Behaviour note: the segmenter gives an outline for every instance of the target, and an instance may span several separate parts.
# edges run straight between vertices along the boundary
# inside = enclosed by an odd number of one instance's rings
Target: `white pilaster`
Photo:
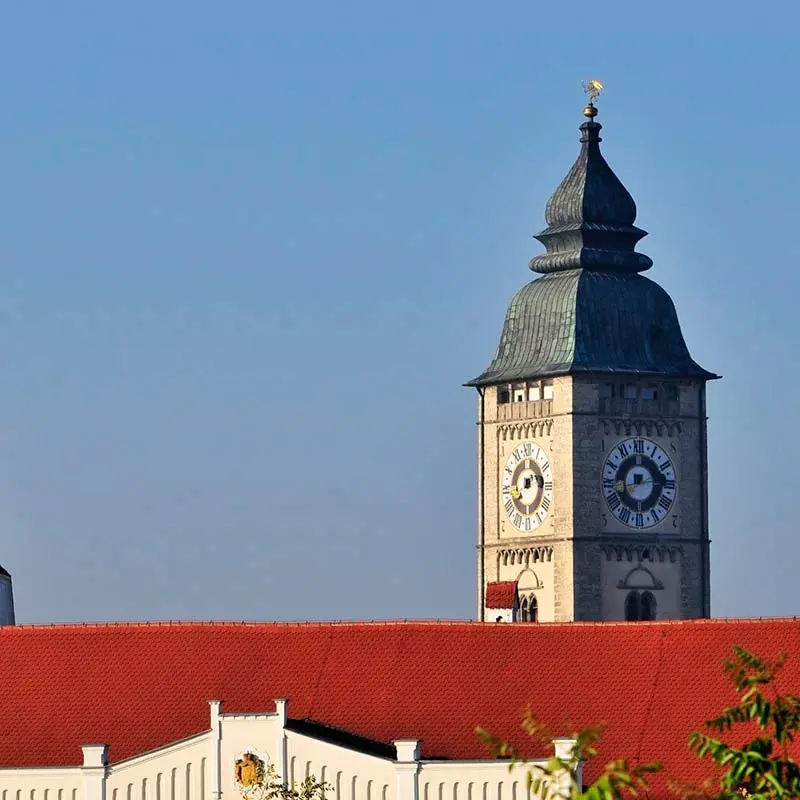
[[[223,700],[210,700],[209,704],[210,708],[210,720],[211,736],[209,745],[211,750],[209,762],[211,766],[211,780],[210,784],[211,800],[220,800],[222,795],[221,782],[221,751],[222,729],[221,711]]]
[[[418,779],[420,768],[420,740],[395,740],[394,744],[397,756],[395,765],[396,775],[396,800],[418,800],[419,790],[419,783]]]
[[[284,698],[278,698],[274,700],[278,721],[275,754],[275,767],[279,774],[284,786],[288,786],[288,745],[286,733],[286,726],[288,715],[288,700]]]
[[[105,800],[106,792],[106,771],[108,746],[104,744],[91,744],[82,746],[83,758],[82,772],[84,785],[84,800]]]
[[[559,737],[552,740],[554,748],[554,755],[559,759],[570,764],[572,774],[577,782],[578,786],[582,786],[582,762],[576,759],[575,748],[577,741],[574,737]],[[563,797],[569,797],[570,793],[569,775],[565,774],[559,777],[558,782],[558,794]]]

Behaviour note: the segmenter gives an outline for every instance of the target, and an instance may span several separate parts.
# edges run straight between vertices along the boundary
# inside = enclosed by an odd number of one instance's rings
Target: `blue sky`
[[[722,617],[797,613],[798,493],[793,466],[798,435],[798,194],[800,162],[795,152],[799,13],[796,4],[441,2],[92,2],[5,2],[0,12],[0,560],[14,574],[19,621],[205,618],[262,619],[469,617],[474,614],[475,397],[460,384],[480,372],[493,354],[508,299],[526,280],[547,198],[576,157],[584,77],[603,79],[604,154],[638,201],[639,224],[651,233],[638,247],[656,261],[648,274],[674,297],[691,353],[705,367],[726,377],[709,388],[713,615]]]

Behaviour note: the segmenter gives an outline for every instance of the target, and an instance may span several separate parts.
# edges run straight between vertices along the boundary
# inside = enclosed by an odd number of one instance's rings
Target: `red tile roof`
[[[514,607],[516,599],[517,589],[517,584],[512,580],[507,582],[491,582],[487,584],[486,593],[486,607],[492,609],[510,609]]]
[[[229,623],[139,624],[68,626],[24,626],[0,628],[0,767],[79,764],[81,743],[110,743],[110,758],[114,762],[208,729],[208,699],[224,699],[224,712],[272,710],[271,698],[288,697],[290,718],[306,718],[381,742],[405,738],[421,738],[424,757],[481,758],[487,753],[473,731],[477,724],[524,744],[519,722],[526,703],[558,735],[603,721],[607,726],[600,757],[585,773],[590,780],[604,761],[618,756],[665,761],[666,774],[691,779],[704,776],[704,765],[687,752],[687,735],[735,697],[719,666],[737,643],[768,659],[785,649],[790,655],[779,688],[797,692],[800,687],[800,627],[795,619],[771,620],[513,625],[470,623],[235,624]]]

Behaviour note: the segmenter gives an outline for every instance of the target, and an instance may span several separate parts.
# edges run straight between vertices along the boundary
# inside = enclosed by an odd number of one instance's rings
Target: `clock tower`
[[[595,121],[594,82],[590,82],[579,156],[546,205],[546,228],[536,236],[547,251],[533,258],[529,268],[540,276],[521,288],[510,302],[496,355],[484,372],[467,384],[478,391],[478,618],[487,621],[547,621],[684,619],[710,616],[710,589],[706,437],[706,382],[718,376],[700,367],[689,355],[672,300],[660,286],[642,275],[653,262],[634,248],[647,233],[635,226],[636,203],[600,153],[600,124]]]

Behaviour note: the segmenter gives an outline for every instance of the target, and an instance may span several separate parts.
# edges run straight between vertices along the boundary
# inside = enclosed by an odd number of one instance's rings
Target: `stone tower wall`
[[[666,399],[665,382],[615,375],[613,381],[658,387],[658,401],[616,403],[603,396],[608,377],[568,376],[554,379],[552,401],[497,404],[497,386],[484,389],[484,447],[479,452],[479,470],[483,477],[479,506],[479,557],[483,553],[484,571],[479,573],[479,618],[494,619],[482,610],[486,584],[491,581],[523,581],[525,589],[535,587],[541,621],[624,620],[624,599],[631,588],[647,588],[651,581],[658,605],[658,618],[695,618],[709,615],[709,592],[706,485],[706,439],[704,386],[701,381],[680,381],[675,398]],[[669,514],[658,524],[643,530],[631,529],[609,514],[602,492],[602,468],[607,454],[619,441],[636,435],[655,441],[672,459],[677,471],[677,493]],[[553,470],[553,506],[544,523],[530,535],[520,532],[507,519],[501,505],[500,478],[505,461],[516,446],[530,440],[547,449]]]

